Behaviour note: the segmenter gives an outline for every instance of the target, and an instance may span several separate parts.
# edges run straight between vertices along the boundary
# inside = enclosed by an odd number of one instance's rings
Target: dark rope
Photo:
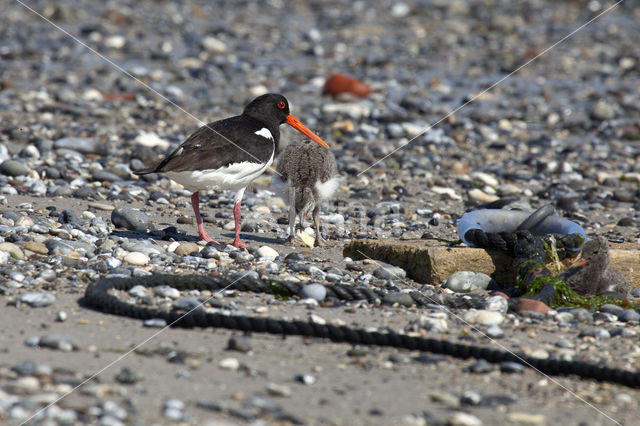
[[[85,291],[85,303],[106,313],[140,319],[162,318],[170,326],[187,328],[200,327],[211,327],[279,335],[293,335],[325,338],[338,343],[344,343],[393,347],[437,353],[463,359],[471,358],[484,359],[493,363],[508,361],[521,363],[534,368],[545,374],[554,375],[571,375],[635,387],[640,387],[640,373],[583,362],[533,358],[523,354],[516,355],[512,353],[475,345],[468,345],[437,339],[413,337],[392,332],[370,332],[345,326],[323,325],[311,322],[278,320],[267,318],[227,315],[205,312],[201,309],[197,309],[186,315],[176,310],[164,311],[142,306],[133,305],[122,301],[108,291],[112,289],[126,291],[136,285],[151,286],[168,285],[181,290],[217,290],[225,287],[234,280],[220,275],[212,277],[153,275],[148,277],[132,278],[106,278],[90,284]],[[234,283],[234,290],[261,288],[266,292],[274,286],[251,277],[245,277]],[[293,285],[286,284],[282,287],[294,289]],[[340,286],[343,290],[348,286]]]

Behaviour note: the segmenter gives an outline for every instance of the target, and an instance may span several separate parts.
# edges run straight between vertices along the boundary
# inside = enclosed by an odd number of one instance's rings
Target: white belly
[[[273,163],[273,152],[267,163],[263,164],[254,162],[245,162],[237,163],[218,169],[176,172],[166,172],[167,176],[192,191],[219,190],[237,190],[246,187],[255,179],[263,173]]]

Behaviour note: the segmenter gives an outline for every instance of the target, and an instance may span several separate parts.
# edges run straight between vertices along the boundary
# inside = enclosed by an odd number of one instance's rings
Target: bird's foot
[[[326,246],[326,241],[322,236],[318,234],[315,239],[314,245],[315,247],[319,247]]]
[[[288,236],[284,241],[286,243],[292,243],[294,240],[294,235],[292,234]]]
[[[236,238],[231,245],[238,248],[247,248],[248,246],[240,241],[240,239]]]
[[[202,240],[208,243],[211,242],[218,245],[222,245],[221,243],[216,240],[215,240],[208,236],[208,234],[204,233],[199,233],[199,240]]]

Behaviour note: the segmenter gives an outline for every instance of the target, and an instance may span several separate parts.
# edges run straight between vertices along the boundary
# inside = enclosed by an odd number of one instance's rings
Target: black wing
[[[178,172],[195,170],[214,169],[225,167],[233,163],[245,162],[266,163],[274,151],[274,146],[279,140],[279,132],[277,128],[269,130],[274,140],[254,133],[266,127],[263,123],[246,116],[241,115],[214,122],[201,127],[188,138],[175,150],[156,165],[133,173],[142,174],[168,172]]]

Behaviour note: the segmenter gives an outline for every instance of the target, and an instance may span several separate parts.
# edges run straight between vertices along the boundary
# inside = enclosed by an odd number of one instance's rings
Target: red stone
[[[500,291],[495,291],[490,295],[493,296],[499,296],[503,297],[503,298],[508,300],[509,298],[510,297],[506,294]]]
[[[552,309],[544,303],[540,301],[523,297],[519,299],[514,309],[516,313],[521,314],[528,311],[536,312],[544,315]]]
[[[323,88],[323,93],[332,95],[333,97],[343,93],[350,93],[359,97],[367,97],[373,90],[366,84],[352,77],[338,73],[330,76],[326,81]]]
[[[105,102],[111,102],[119,100],[132,101],[136,100],[135,99],[135,95],[133,93],[127,92],[108,92],[110,93],[105,93],[103,94],[103,98]]]

